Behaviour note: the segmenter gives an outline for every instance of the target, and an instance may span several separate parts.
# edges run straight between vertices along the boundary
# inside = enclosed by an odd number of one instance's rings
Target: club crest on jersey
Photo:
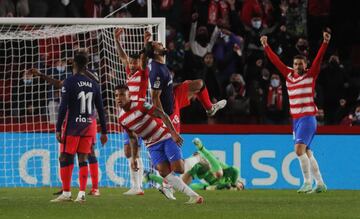
[[[87,86],[88,87],[92,88],[92,83],[90,82],[84,81],[80,81],[77,83],[79,87]]]

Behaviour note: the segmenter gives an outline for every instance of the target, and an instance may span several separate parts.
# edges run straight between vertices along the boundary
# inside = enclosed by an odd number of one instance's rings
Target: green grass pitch
[[[233,219],[242,218],[360,218],[360,191],[349,191],[331,190],[323,194],[297,194],[295,190],[262,190],[230,191],[201,191],[200,194],[206,199],[203,205],[186,205],[187,197],[176,192],[177,201],[166,200],[157,190],[146,190],[144,196],[129,197],[121,195],[126,189],[112,188],[101,188],[101,197],[87,197],[87,202],[82,204],[74,203],[50,203],[49,200],[55,197],[51,194],[57,190],[53,188],[2,188],[0,192],[0,218],[9,219],[22,218],[47,219],[51,218],[70,219],[90,219],[97,218],[101,219],[128,218],[170,218],[186,218],[190,219],[207,218],[229,218]],[[77,196],[77,191],[73,191],[73,198]]]

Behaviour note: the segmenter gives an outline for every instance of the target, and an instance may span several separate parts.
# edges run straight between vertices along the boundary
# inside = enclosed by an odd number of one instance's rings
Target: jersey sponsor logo
[[[175,115],[173,119],[172,118],[172,123],[175,124],[179,124],[180,123],[180,119],[179,119],[178,115]]]
[[[80,114],[77,118],[76,116],[75,122],[78,123],[92,123],[92,118],[84,117],[83,118]]]
[[[157,77],[155,82],[154,83],[153,87],[157,89],[160,88],[161,82],[160,81],[160,77]]]

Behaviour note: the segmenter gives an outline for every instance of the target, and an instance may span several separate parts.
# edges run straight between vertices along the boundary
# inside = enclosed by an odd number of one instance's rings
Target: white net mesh
[[[119,60],[113,36],[114,28],[120,27],[124,28],[122,44],[127,53],[137,52],[143,48],[143,33],[150,28],[152,32],[154,41],[158,39],[159,25],[154,24],[124,25],[11,25],[5,24],[0,26],[0,182],[0,187],[27,186],[60,186],[58,160],[58,145],[55,139],[54,130],[59,102],[59,90],[38,77],[33,76],[27,71],[32,68],[37,68],[41,73],[56,79],[63,80],[71,74],[71,65],[74,52],[79,48],[88,48],[91,59],[88,66],[89,70],[98,73],[100,80],[104,105],[106,111],[109,130],[109,142],[103,149],[97,142],[96,149],[100,170],[100,186],[130,186],[128,165],[123,152],[123,138],[117,123],[114,96],[114,89],[117,84],[126,82],[125,68]],[[141,153],[145,168],[149,170],[150,164],[146,150],[142,146]],[[75,167],[73,174],[73,185],[77,184],[78,171]]]

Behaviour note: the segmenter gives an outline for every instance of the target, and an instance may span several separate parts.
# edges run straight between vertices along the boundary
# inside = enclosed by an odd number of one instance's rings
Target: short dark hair
[[[82,70],[86,68],[86,64],[87,65],[89,60],[88,57],[88,53],[84,50],[83,50],[76,52],[76,53],[74,57],[74,62],[77,64],[78,68]]]
[[[154,58],[154,49],[152,43],[153,42],[147,42],[144,49],[144,54],[149,58]]]
[[[129,56],[129,58],[135,59],[139,59],[141,54],[139,53],[131,53],[127,56]]]
[[[307,60],[306,56],[299,54],[297,56],[296,54],[293,58],[293,60],[298,59],[304,60],[306,62]]]
[[[125,84],[118,84],[115,88],[115,90],[129,90],[128,86]]]

